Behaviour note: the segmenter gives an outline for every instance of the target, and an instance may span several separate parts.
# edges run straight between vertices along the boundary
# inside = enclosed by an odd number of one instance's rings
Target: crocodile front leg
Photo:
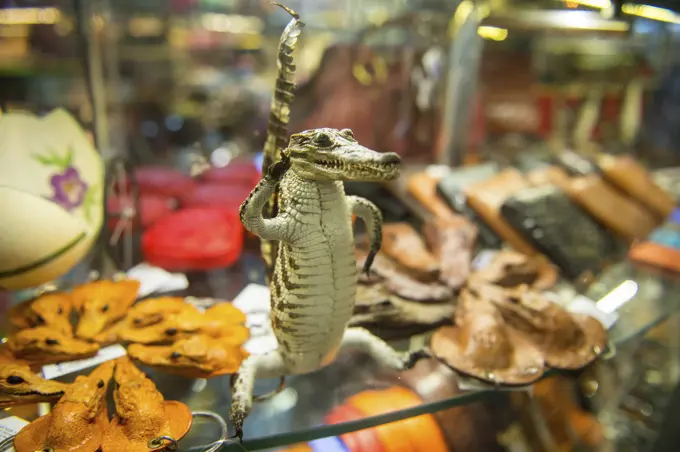
[[[287,171],[286,162],[278,162],[271,167],[265,176],[252,191],[240,207],[239,212],[241,222],[247,230],[264,240],[273,241],[291,241],[292,235],[289,226],[291,223],[284,212],[274,218],[264,219],[262,210],[264,206],[268,201],[274,192],[279,181]]]
[[[232,390],[232,401],[230,411],[230,420],[236,431],[236,435],[241,441],[243,434],[243,424],[252,407],[254,385],[256,378],[279,378],[284,376],[288,373],[286,364],[278,351],[273,351],[268,353],[259,355],[252,355],[242,362],[236,377]]]
[[[363,221],[369,234],[370,243],[369,248],[369,252],[364,264],[363,272],[368,274],[372,265],[375,256],[378,252],[381,246],[382,240],[382,214],[376,205],[364,198],[353,196],[346,197],[351,213]]]
[[[348,328],[344,333],[341,344],[341,349],[350,348],[358,349],[366,353],[380,365],[389,368],[400,371],[412,368],[420,359],[430,357],[424,350],[420,350],[413,352],[398,352],[384,341],[362,327]]]

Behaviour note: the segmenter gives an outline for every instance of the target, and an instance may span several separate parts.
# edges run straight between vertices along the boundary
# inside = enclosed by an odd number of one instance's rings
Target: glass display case
[[[229,0],[117,1],[24,1],[0,6],[1,93],[0,140],[0,200],[8,218],[0,240],[0,443],[17,451],[60,450],[60,441],[88,444],[81,452],[114,451],[121,440],[144,450],[434,451],[660,451],[673,440],[668,413],[673,413],[680,374],[678,324],[680,216],[676,207],[680,195],[673,118],[676,75],[672,62],[680,15],[668,6],[601,1],[287,1],[298,16],[268,2]],[[264,356],[279,356],[293,375],[255,379],[252,409],[242,400],[252,363]],[[285,227],[301,235],[260,240],[274,204]],[[302,331],[313,331],[311,349],[329,349],[318,363],[289,343]],[[95,412],[85,430],[68,422],[82,405]],[[304,236],[325,244],[312,259],[301,251]],[[323,203],[327,180],[341,180],[338,198]],[[292,293],[317,277],[313,302]],[[278,195],[249,208],[262,186]],[[234,427],[234,411],[246,414],[242,433]],[[66,434],[55,440],[53,427],[60,421]],[[343,346],[349,330],[363,338]],[[294,185],[313,186],[319,199]]]

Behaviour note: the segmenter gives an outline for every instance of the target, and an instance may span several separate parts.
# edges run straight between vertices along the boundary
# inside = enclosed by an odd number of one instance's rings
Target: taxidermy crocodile
[[[326,128],[305,131],[291,136],[288,146],[280,152],[280,160],[265,169],[263,178],[240,207],[240,219],[246,229],[258,236],[266,243],[276,244],[272,271],[268,280],[271,293],[271,322],[279,346],[275,351],[248,357],[242,364],[235,379],[230,417],[237,435],[241,439],[243,422],[251,407],[254,382],[255,378],[274,378],[316,371],[334,360],[340,348],[348,346],[364,350],[381,364],[399,370],[410,368],[422,354],[397,353],[386,343],[362,328],[345,328],[353,313],[358,276],[356,266],[352,225],[352,214],[366,223],[370,238],[370,250],[363,269],[367,273],[382,241],[382,217],[377,207],[363,198],[345,195],[343,181],[384,181],[398,178],[400,158],[395,153],[379,153],[358,144],[349,129],[339,130]],[[279,78],[275,95],[278,100],[278,111],[289,111],[293,70],[291,36],[298,36],[302,25],[295,13],[287,9],[294,17],[283,34],[279,51]],[[279,117],[269,129],[268,143],[280,141],[285,129]],[[272,216],[268,217],[271,198],[276,193],[277,202]]]

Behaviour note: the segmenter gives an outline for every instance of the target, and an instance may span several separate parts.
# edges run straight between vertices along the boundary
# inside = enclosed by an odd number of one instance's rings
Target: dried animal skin
[[[57,329],[61,332],[70,334],[72,330],[69,317],[72,309],[72,302],[70,294],[61,292],[55,292],[42,295],[33,300],[24,302],[12,309],[9,314],[10,321],[17,329],[22,329],[41,326],[48,326],[52,328]]]
[[[162,436],[169,436],[176,440],[181,439],[188,431],[191,425],[191,412],[187,406],[179,402],[167,402],[156,388],[155,384],[126,357],[117,359],[114,377],[116,384],[114,398],[116,413],[104,435],[102,442],[102,452],[112,452],[122,450],[129,452],[145,452],[149,450],[148,445],[149,441]]]
[[[409,223],[390,223],[383,225],[383,240],[381,248],[382,253],[391,259],[400,267],[417,279],[424,281],[432,281],[436,280],[439,272],[439,263],[435,257],[430,253],[421,237]]]
[[[452,289],[458,289],[465,283],[471,271],[472,253],[476,242],[478,231],[475,225],[462,217],[456,217],[452,219],[434,219],[425,223],[423,232],[427,243],[440,263],[440,272],[439,279]]]
[[[484,297],[475,292],[464,290],[461,294],[456,314],[456,325],[452,327],[443,327],[436,331],[432,337],[430,347],[435,355],[458,372],[490,383],[510,385],[522,385],[531,383],[539,379],[544,373],[543,357],[540,351],[520,334],[508,327],[493,305]]]
[[[149,346],[138,344],[132,344],[128,349],[128,353],[131,358],[144,364],[167,372],[194,378],[208,378],[214,376],[233,373],[237,371],[243,359],[247,358],[247,353],[242,348],[243,342],[234,341],[230,338],[215,338],[204,335],[193,335],[168,346]]]
[[[529,285],[537,289],[542,290],[550,288],[556,283],[559,275],[557,269],[544,258],[541,256],[529,256],[513,250],[505,249],[499,252],[494,256],[489,264],[483,268],[473,273],[471,279],[488,283],[504,287],[513,287],[524,284]]]
[[[51,449],[55,452],[94,452],[99,449],[103,433],[109,423],[106,405],[106,396],[108,384],[112,376],[114,363],[109,361],[96,368],[90,375],[77,377],[74,383],[68,388],[49,414],[43,416],[32,422],[18,433],[14,442],[14,446],[17,452],[33,452],[37,450]]]
[[[17,405],[30,404],[44,402],[53,402],[59,399],[63,394],[68,385],[58,382],[44,379],[37,375],[27,365],[12,363],[0,363],[0,408]]]
[[[383,284],[386,289],[398,296],[410,300],[431,303],[443,302],[449,300],[453,297],[453,292],[451,288],[436,282],[425,283],[412,278],[406,274],[402,273],[395,264],[391,260],[380,253],[375,256],[370,276],[363,275],[359,281],[363,284],[373,284],[379,281]],[[361,268],[366,258],[365,254],[357,251],[357,268]]]
[[[159,323],[143,328],[126,329],[120,332],[120,338],[125,341],[142,344],[167,344],[197,334],[202,334],[214,337],[224,337],[236,343],[243,342],[248,338],[249,333],[245,325],[245,315],[230,303],[220,303],[203,312],[191,310],[169,316]]]
[[[8,339],[7,344],[9,349],[15,357],[25,360],[33,364],[46,364],[87,358],[95,355],[100,348],[98,344],[90,343],[78,339],[48,327],[38,327],[19,331]]]
[[[504,296],[497,297],[492,300],[509,326],[520,332],[540,348],[549,366],[560,369],[579,369],[593,361],[605,350],[607,343],[607,332],[599,321],[586,315],[570,313],[560,306],[547,300],[542,294],[523,286],[516,289],[506,289]]]
[[[76,336],[86,339],[93,339],[100,333],[120,319],[124,317],[127,311],[136,299],[140,285],[138,281],[129,279],[119,281],[103,280],[92,282],[75,287],[72,292],[74,305],[79,314],[79,320],[76,330]]]

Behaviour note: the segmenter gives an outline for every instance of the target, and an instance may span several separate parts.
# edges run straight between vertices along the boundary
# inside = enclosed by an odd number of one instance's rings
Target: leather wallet
[[[650,172],[636,160],[629,156],[616,156],[603,154],[597,157],[597,162],[606,180],[633,199],[641,204],[656,215],[661,220],[665,219],[671,212],[675,206],[675,200],[655,183]]]
[[[516,250],[528,255],[536,254],[536,249],[518,232],[501,215],[500,210],[505,200],[522,190],[531,186],[529,182],[517,169],[506,169],[491,178],[468,187],[464,191],[468,204],[490,228],[494,230],[502,239]]]
[[[588,274],[596,274],[600,269],[607,258],[613,256],[615,249],[614,238],[585,212],[571,201],[567,194],[555,186],[546,185],[526,189],[506,200],[501,207],[502,216],[533,245],[559,267],[568,278],[575,279]]]
[[[476,212],[468,206],[464,190],[468,187],[476,183],[483,181],[492,177],[498,172],[498,166],[494,162],[485,164],[463,167],[459,169],[455,169],[440,179],[437,185],[437,193],[448,206],[465,217],[478,226],[478,239],[481,245],[485,248],[493,249],[502,247],[502,241],[495,232],[484,223]]]
[[[624,195],[607,183],[597,174],[591,174],[572,178],[566,189],[571,199],[585,210],[599,222],[623,238],[630,241],[644,238],[653,230],[657,223],[653,215],[637,203]]]

